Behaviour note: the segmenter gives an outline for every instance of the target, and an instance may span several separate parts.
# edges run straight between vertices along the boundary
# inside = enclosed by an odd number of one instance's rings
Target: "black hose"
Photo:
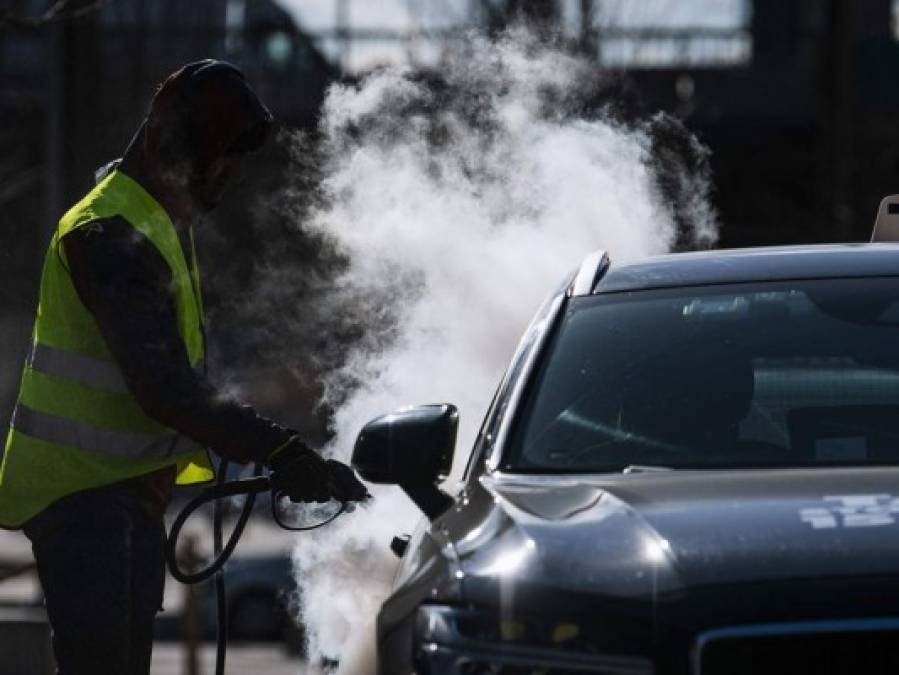
[[[216,486],[205,489],[191,500],[178,515],[172,525],[166,547],[166,558],[171,575],[181,583],[194,584],[204,581],[215,575],[217,618],[216,675],[224,675],[226,658],[228,622],[225,583],[223,567],[235,549],[251,514],[257,493],[270,489],[269,479],[262,475],[262,464],[256,463],[254,467],[254,479],[226,482],[228,461],[223,459],[219,464]],[[177,542],[182,527],[191,514],[198,508],[209,501],[214,501],[213,530],[213,560],[206,568],[194,573],[187,573],[180,569],[177,560]],[[225,508],[222,499],[238,494],[247,494],[234,530],[223,548],[223,524]]]
[[[219,463],[217,480],[214,486],[205,488],[196,496],[190,500],[178,514],[172,524],[165,550],[167,563],[172,576],[178,581],[185,584],[196,584],[215,576],[217,619],[216,675],[224,675],[228,635],[228,622],[225,584],[223,567],[233,553],[251,514],[257,494],[271,489],[269,478],[262,475],[263,466],[257,462],[254,466],[254,478],[226,482],[228,461],[223,459]],[[178,537],[184,524],[196,509],[210,501],[214,501],[213,530],[213,559],[205,568],[193,573],[184,572],[178,565],[176,553]],[[221,499],[244,493],[246,498],[237,521],[227,543],[223,546],[223,522],[226,508]],[[271,496],[273,520],[284,529],[294,531],[307,531],[327,525],[343,513],[351,511],[354,505],[342,503],[337,511],[322,522],[306,527],[293,527],[284,522],[279,516],[276,503],[284,493],[280,491],[273,491]]]
[[[215,675],[224,675],[227,648],[228,632],[228,621],[224,572],[221,566],[215,573],[215,583],[217,616],[216,635],[216,656]],[[223,519],[227,504],[220,497],[214,500],[213,531],[213,559],[218,561],[222,556],[223,534]],[[221,488],[227,475],[228,460],[222,459],[218,466],[217,486]],[[252,503],[255,499],[255,493],[247,496],[241,516],[248,512],[247,503],[252,507]]]
[[[175,519],[171,527],[166,548],[166,557],[168,566],[173,577],[178,581],[185,584],[196,584],[208,579],[223,567],[233,552],[242,534],[255,501],[255,495],[270,489],[269,479],[261,475],[262,466],[256,465],[254,478],[223,483],[219,482],[215,486],[203,489],[201,493],[189,501]],[[246,494],[247,498],[234,529],[220,555],[217,555],[207,567],[195,573],[184,572],[178,565],[176,555],[176,544],[182,528],[187,519],[201,506],[209,502],[239,494]]]
[[[278,500],[282,497],[284,493],[273,490],[271,502],[272,517],[276,524],[284,530],[296,532],[303,532],[318,529],[331,523],[338,517],[344,513],[349,513],[353,511],[355,507],[351,504],[346,502],[341,502],[338,510],[323,521],[307,526],[293,526],[289,525],[280,517],[277,506]]]

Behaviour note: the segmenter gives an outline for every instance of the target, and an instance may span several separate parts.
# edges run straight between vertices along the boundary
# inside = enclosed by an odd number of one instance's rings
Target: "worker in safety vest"
[[[205,448],[236,462],[262,461],[272,469],[272,484],[296,501],[360,500],[366,491],[346,465],[322,459],[291,431],[216,393],[204,375],[203,305],[191,224],[215,206],[235,179],[246,154],[262,146],[273,118],[235,66],[209,60],[187,65],[166,79],[154,96],[149,113],[118,164],[60,220],[46,255],[32,340],[0,468],[0,527],[22,529],[31,540],[53,634],[54,652],[62,675],[149,673],[154,617],[162,604],[164,573],[164,512],[174,484],[186,485],[212,480],[214,472]]]

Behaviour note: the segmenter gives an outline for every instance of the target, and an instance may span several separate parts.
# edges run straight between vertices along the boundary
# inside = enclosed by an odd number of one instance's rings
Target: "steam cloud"
[[[718,230],[708,198],[707,152],[674,119],[660,115],[627,123],[615,102],[615,84],[592,65],[518,33],[491,40],[473,37],[448,58],[438,79],[395,68],[376,72],[354,86],[334,86],[327,97],[322,124],[323,200],[307,211],[301,225],[305,235],[329,241],[344,262],[340,276],[328,285],[330,308],[353,307],[354,319],[366,328],[337,368],[325,380],[325,397],[334,407],[335,436],[327,451],[347,462],[357,433],[368,419],[403,405],[446,401],[460,406],[461,422],[455,476],[460,472],[490,398],[522,330],[542,299],[592,250],[605,247],[618,262],[680,248],[711,246]],[[399,489],[374,486],[374,503],[296,541],[295,563],[303,600],[302,617],[308,632],[310,664],[339,660],[338,672],[355,675],[374,673],[373,620],[387,592],[397,563],[387,545],[394,534],[412,531],[420,515]]]

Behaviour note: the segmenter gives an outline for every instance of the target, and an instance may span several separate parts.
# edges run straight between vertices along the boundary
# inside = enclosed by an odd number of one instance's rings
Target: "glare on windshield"
[[[674,467],[726,467],[884,464],[899,462],[899,278],[873,278],[777,282],[619,293],[574,300],[559,332],[549,347],[515,427],[503,464],[508,470],[617,471],[629,465],[658,465]]]

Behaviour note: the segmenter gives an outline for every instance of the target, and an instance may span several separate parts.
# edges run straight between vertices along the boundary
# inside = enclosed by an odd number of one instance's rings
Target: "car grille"
[[[899,673],[899,630],[845,630],[820,632],[798,632],[767,635],[752,635],[711,638],[700,647],[698,675],[736,675],[788,673],[792,675],[854,675],[860,673],[875,675]]]

